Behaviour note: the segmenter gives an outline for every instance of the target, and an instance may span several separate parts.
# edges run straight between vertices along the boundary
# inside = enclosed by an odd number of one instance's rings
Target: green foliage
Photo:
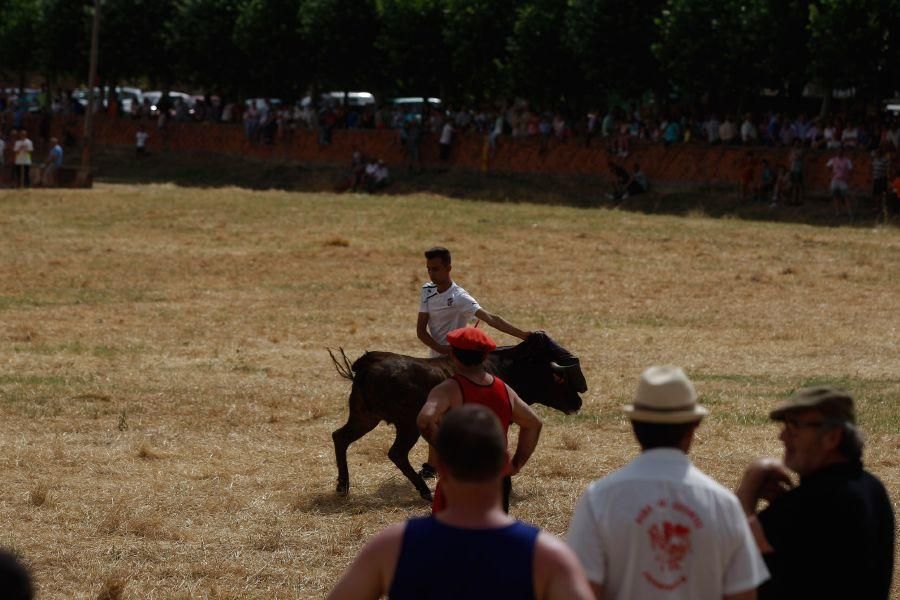
[[[175,15],[169,22],[169,42],[176,57],[176,77],[182,81],[187,81],[206,89],[217,89],[229,96],[233,96],[252,91],[247,81],[235,75],[254,73],[251,60],[235,41],[235,24],[247,0],[180,0],[175,7]]]
[[[632,97],[639,96],[645,91],[659,88],[659,67],[650,47],[657,41],[656,18],[661,12],[665,0],[634,0],[630,2],[622,2],[615,0],[570,0],[565,25],[566,43],[577,56],[578,66],[595,93],[609,94],[614,93]]]
[[[450,73],[450,52],[442,38],[446,20],[443,0],[379,0],[377,6],[380,25],[376,46],[383,58],[384,77],[381,83],[386,93],[397,96],[444,96],[443,87]]]
[[[4,57],[0,67],[0,71],[9,76],[15,75],[21,79],[37,65],[37,51],[40,41],[39,37],[40,27],[40,0],[7,0],[0,3],[0,56]]]
[[[809,82],[824,89],[853,87],[864,100],[893,96],[900,87],[900,0],[547,0],[102,0],[99,71],[102,82],[146,81],[153,87],[175,85],[233,96],[277,96],[290,101],[314,89],[371,90],[380,95],[435,95],[456,106],[521,96],[540,106],[582,109],[603,106],[609,98],[640,98],[650,91],[665,101],[675,92],[684,100],[736,108],[756,100],[766,88],[796,103]],[[92,0],[0,0],[0,76],[21,81],[40,75],[52,81],[71,76],[83,82],[87,67]]]

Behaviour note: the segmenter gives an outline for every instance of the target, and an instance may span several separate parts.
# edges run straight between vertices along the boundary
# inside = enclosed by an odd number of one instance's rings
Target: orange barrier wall
[[[142,122],[151,136],[146,147],[152,152],[179,151],[197,151],[275,160],[338,166],[348,165],[355,147],[367,155],[383,159],[387,164],[395,167],[407,164],[405,150],[394,130],[334,130],[330,145],[319,146],[315,132],[298,131],[288,138],[276,140],[272,145],[252,144],[245,139],[242,126],[206,123],[170,123],[165,131],[159,131],[153,122],[99,117],[95,120],[95,139],[98,146],[134,146],[137,128]],[[581,140],[551,141],[544,147],[539,140],[502,138],[495,152],[487,151],[485,135],[469,134],[456,137],[449,160],[444,163],[438,159],[437,136],[430,135],[423,138],[420,152],[425,166],[446,165],[478,171],[592,175],[606,177],[608,155],[601,140],[595,139],[590,148]],[[739,184],[746,149],[739,147],[711,146],[702,143],[673,145],[667,148],[659,144],[640,143],[633,146],[628,157],[612,159],[630,170],[635,161],[639,163],[653,185],[715,186]],[[824,164],[833,153],[825,150],[807,152],[805,175],[807,190],[823,192],[828,189],[831,174]],[[850,185],[855,192],[867,192],[871,186],[871,161],[867,152],[857,151],[847,155],[855,162]],[[753,147],[757,180],[761,169],[758,162],[764,157],[774,166],[787,165],[788,149]],[[51,133],[62,138],[63,126],[76,138],[81,138],[82,120],[69,118],[53,122]]]

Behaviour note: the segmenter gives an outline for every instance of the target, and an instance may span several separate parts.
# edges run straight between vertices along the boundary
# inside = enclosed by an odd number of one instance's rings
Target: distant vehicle
[[[15,105],[24,104],[28,112],[40,112],[40,107],[38,101],[38,97],[40,90],[32,88],[26,88],[20,91],[20,88],[7,88],[1,91],[6,95],[9,105]]]
[[[172,91],[168,91],[168,97],[170,101],[170,106],[174,106],[179,101],[185,104],[188,108],[188,113],[193,115],[195,102],[193,96],[184,92]],[[155,90],[142,93],[144,100],[148,101],[150,105],[150,111],[151,115],[155,116],[159,114],[159,106],[162,95],[162,91]]]
[[[124,113],[129,113],[136,102],[140,106],[143,102],[143,93],[139,88],[123,86],[117,86],[115,90]],[[73,96],[81,105],[86,107],[88,102],[88,91],[85,89],[78,89],[73,92]],[[94,88],[95,95],[102,95],[104,108],[108,106],[107,94],[102,92],[99,87]]]
[[[268,101],[270,107],[273,108],[281,105],[283,100],[276,98],[252,98],[245,100],[246,107],[254,106],[257,110],[261,110],[265,106],[267,101]]]
[[[441,98],[432,97],[397,97],[390,100],[390,104],[398,108],[402,108],[414,114],[423,114],[427,105],[430,109],[439,110],[443,107]]]
[[[331,91],[333,92],[322,93],[320,97],[320,106],[336,106],[343,105],[346,97],[346,106],[356,107],[375,106],[375,96],[368,92],[351,92]],[[300,106],[304,108],[311,106],[311,96],[306,96],[300,102]]]

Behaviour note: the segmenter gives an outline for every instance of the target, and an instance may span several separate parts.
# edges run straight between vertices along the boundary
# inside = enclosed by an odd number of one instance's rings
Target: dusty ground
[[[799,385],[826,381],[845,385],[855,393],[868,442],[866,463],[886,484],[896,505],[900,497],[900,313],[900,232],[895,228],[833,228],[709,218],[695,212],[682,217],[568,207],[464,202],[430,194],[382,197],[106,184],[89,191],[0,192],[0,520],[0,545],[16,549],[32,568],[43,598],[144,597],[308,598],[322,596],[367,537],[388,523],[427,510],[412,487],[385,457],[393,432],[383,425],[350,449],[351,495],[344,499],[333,495],[335,472],[330,433],[344,422],[349,384],[336,375],[324,348],[342,346],[354,357],[369,348],[423,354],[414,332],[418,288],[424,279],[422,249],[441,242],[454,250],[454,275],[488,308],[523,328],[542,328],[581,357],[590,388],[582,413],[569,417],[541,408],[546,424],[538,452],[515,483],[513,514],[564,534],[573,505],[588,482],[627,462],[637,450],[618,407],[629,400],[642,367],[667,361],[685,366],[713,414],[699,431],[694,461],[725,484],[733,487],[747,461],[781,451],[766,410]],[[421,462],[425,448],[416,446],[413,461]]]

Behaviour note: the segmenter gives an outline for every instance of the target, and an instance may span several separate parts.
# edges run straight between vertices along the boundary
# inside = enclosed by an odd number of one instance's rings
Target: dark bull
[[[328,350],[339,374],[353,382],[349,403],[349,416],[346,424],[332,434],[338,470],[337,492],[345,495],[349,490],[349,475],[347,461],[347,448],[373,429],[383,420],[395,426],[396,437],[388,452],[389,458],[413,484],[423,498],[431,500],[431,491],[409,462],[408,455],[420,436],[415,420],[431,389],[454,373],[450,358],[418,358],[386,352],[367,352],[351,365],[342,350],[340,361]],[[501,378],[528,404],[540,403],[568,414],[576,413],[583,403],[579,394],[588,391],[578,358],[557,344],[545,332],[536,332],[516,346],[503,347],[491,352],[486,363],[487,370]]]

